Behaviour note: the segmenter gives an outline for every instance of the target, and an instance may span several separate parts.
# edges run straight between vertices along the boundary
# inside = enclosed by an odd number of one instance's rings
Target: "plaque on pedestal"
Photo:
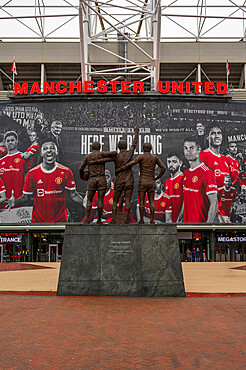
[[[91,225],[71,224],[66,226],[62,259],[58,286],[57,295],[100,296],[143,296],[150,297],[172,296],[179,297],[185,294],[176,226],[170,224],[146,225]]]

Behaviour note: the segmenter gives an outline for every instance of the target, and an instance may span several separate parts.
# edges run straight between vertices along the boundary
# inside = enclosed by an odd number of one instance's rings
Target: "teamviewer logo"
[[[44,195],[44,189],[38,189],[37,192],[37,196],[39,197],[43,197]]]

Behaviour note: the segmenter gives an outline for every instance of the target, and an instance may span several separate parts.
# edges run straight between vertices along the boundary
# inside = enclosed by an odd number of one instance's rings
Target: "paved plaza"
[[[59,269],[59,263],[17,264],[1,264],[0,278],[1,326],[0,336],[1,344],[0,355],[2,369],[175,369],[223,369],[227,368],[238,369],[245,369],[246,353],[245,345],[246,341],[245,327],[246,321],[246,266],[242,263],[183,263],[186,292],[187,298],[136,298],[102,297],[56,297],[56,291]]]
[[[238,293],[246,293],[246,262],[241,262],[187,263],[183,262],[182,266],[186,293]],[[7,263],[0,265],[0,292],[16,292],[35,293],[42,292],[42,295],[53,292],[55,294],[57,287],[58,279],[59,275],[60,263],[43,263]]]

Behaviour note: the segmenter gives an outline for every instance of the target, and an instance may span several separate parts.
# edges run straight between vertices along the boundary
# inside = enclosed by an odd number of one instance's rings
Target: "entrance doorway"
[[[34,262],[57,262],[61,260],[62,249],[63,237],[63,233],[33,233],[33,256],[31,257]]]
[[[58,244],[49,244],[48,261],[49,262],[58,262]]]
[[[221,245],[217,244],[216,249],[216,261],[219,262],[241,262],[245,261],[246,253],[246,247],[243,245]]]
[[[3,263],[3,244],[0,244],[0,263]]]

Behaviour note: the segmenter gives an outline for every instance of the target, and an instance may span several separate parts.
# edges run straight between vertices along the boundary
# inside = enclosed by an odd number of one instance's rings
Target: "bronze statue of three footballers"
[[[84,158],[79,170],[80,178],[86,181],[88,180],[87,191],[86,218],[85,223],[90,223],[90,216],[92,205],[92,200],[97,190],[98,192],[98,214],[97,223],[101,223],[101,217],[103,209],[103,201],[107,186],[105,175],[105,163],[111,161],[115,162],[115,174],[116,176],[114,188],[112,215],[112,224],[116,223],[117,204],[124,190],[125,204],[125,219],[124,223],[129,223],[129,218],[132,193],[134,188],[134,179],[132,171],[132,166],[139,163],[140,171],[140,176],[138,185],[138,189],[140,218],[139,224],[144,224],[144,205],[146,194],[148,194],[150,209],[150,223],[154,225],[154,217],[155,207],[154,203],[155,185],[155,181],[163,176],[165,170],[165,166],[158,156],[151,154],[152,146],[150,143],[143,143],[143,149],[144,153],[132,160],[133,155],[138,142],[139,127],[136,127],[135,134],[131,147],[127,151],[127,144],[125,140],[120,140],[118,144],[119,154],[117,151],[105,152],[100,151],[100,142],[92,142],[92,152]],[[156,164],[160,169],[159,173],[155,178],[155,172]],[[84,171],[87,164],[89,171]]]

